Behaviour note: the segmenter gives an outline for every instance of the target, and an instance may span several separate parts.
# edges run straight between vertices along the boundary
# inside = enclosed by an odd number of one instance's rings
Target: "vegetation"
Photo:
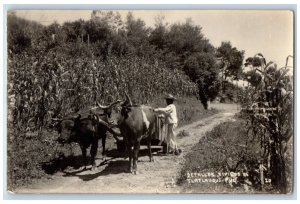
[[[246,60],[245,66],[250,66],[253,70],[245,74],[240,71],[245,53],[232,46],[230,42],[223,42],[218,48],[214,48],[203,34],[200,26],[194,25],[190,18],[184,23],[167,24],[162,16],[157,16],[155,28],[147,27],[144,21],[135,18],[130,12],[124,22],[117,12],[92,11],[90,21],[79,20],[62,24],[54,23],[48,26],[18,18],[13,12],[9,13],[7,21],[8,65],[8,183],[11,189],[19,185],[26,185],[36,178],[41,178],[45,173],[54,172],[58,169],[50,170],[46,165],[61,160],[65,162],[56,140],[56,134],[46,128],[52,117],[64,117],[71,113],[94,106],[96,102],[108,103],[121,98],[126,90],[131,97],[134,103],[164,106],[162,95],[170,93],[178,97],[178,113],[181,125],[214,113],[203,109],[195,98],[200,100],[204,108],[208,109],[208,102],[216,98],[222,86],[223,93],[234,99],[232,91],[234,85],[225,82],[227,78],[247,80],[251,86],[239,91],[238,101],[243,105],[243,111],[237,121],[222,124],[202,139],[186,157],[186,164],[180,182],[185,183],[187,171],[242,171],[249,172],[247,178],[238,176],[239,181],[237,185],[230,183],[224,184],[226,188],[238,187],[237,191],[254,191],[258,190],[285,193],[291,191],[292,154],[292,131],[293,87],[292,78],[286,76],[288,66],[278,69],[276,64],[269,62],[260,53]],[[257,172],[263,173],[268,183]],[[203,185],[207,190],[211,190],[211,187]],[[224,185],[219,184],[221,192]]]
[[[246,65],[252,67],[250,78],[247,72],[245,78],[251,85],[244,90],[240,90],[239,100],[242,106],[242,110],[235,118],[236,121],[223,123],[210,132],[195,145],[191,152],[186,157],[186,162],[178,182],[183,185],[186,192],[215,192],[233,192],[237,193],[250,192],[273,193],[288,193],[292,191],[293,155],[293,122],[292,118],[293,104],[293,86],[291,77],[287,75],[288,71],[288,66],[278,69],[276,64],[272,62],[267,63],[262,54],[259,54],[246,60]],[[240,175],[235,175],[235,182],[231,182],[228,175],[219,177],[222,182],[214,183],[209,182],[203,183],[196,183],[191,186],[188,182],[189,172],[198,173],[204,173],[211,172],[217,175],[221,172],[233,173],[241,173]],[[241,172],[248,173],[245,177]]]
[[[185,69],[186,60],[191,56],[205,56],[212,66],[214,62],[213,47],[201,32],[201,28],[193,25],[190,20],[183,24],[176,24],[168,26],[157,19],[158,23],[155,28],[146,27],[145,23],[140,19],[135,19],[133,15],[129,13],[124,23],[118,13],[113,12],[93,11],[89,21],[78,20],[73,22],[67,22],[62,25],[56,23],[46,26],[19,18],[12,12],[8,14],[7,24],[8,48],[8,156],[9,182],[12,186],[29,183],[33,178],[38,178],[43,174],[41,164],[52,158],[57,145],[53,133],[49,134],[47,127],[52,117],[64,117],[71,113],[93,106],[98,101],[104,104],[123,97],[125,90],[129,93],[134,103],[148,104],[168,93],[173,94],[179,98],[195,98],[199,92],[199,80],[202,76],[201,86],[205,87],[200,94],[215,97],[218,87],[214,87],[210,79],[217,80],[218,68],[211,68],[200,61],[197,67],[193,67],[199,74],[197,79],[192,79],[189,69]],[[196,114],[206,112],[208,116],[213,111],[203,111],[199,106],[195,112],[187,105],[181,110],[179,106],[179,114],[186,123],[198,117]]]
[[[261,147],[264,151],[260,158],[260,162],[265,165],[271,176],[273,186],[282,193],[290,192],[291,186],[291,167],[292,165],[288,157],[292,154],[293,129],[293,121],[292,117],[293,105],[293,82],[291,77],[287,75],[289,70],[287,66],[278,69],[276,64],[272,62],[266,63],[266,60],[261,53],[247,60],[247,64],[259,73],[261,78],[258,82],[249,88],[243,98],[244,104],[243,103],[245,118],[248,122],[248,131],[252,131],[253,135],[259,137],[261,141]],[[288,56],[286,64],[287,64],[290,56]]]
[[[226,91],[226,81],[228,77],[230,77],[234,80],[237,80],[241,78],[242,70],[241,68],[243,63],[244,55],[244,51],[239,51],[236,47],[232,47],[231,43],[229,42],[222,42],[221,46],[217,48],[217,55],[220,65],[221,69],[222,83],[222,93],[224,94]]]
[[[257,160],[263,152],[260,146],[259,138],[247,133],[247,122],[238,117],[236,117],[234,121],[226,122],[215,127],[212,131],[207,133],[200,140],[185,157],[185,163],[180,175],[178,182],[183,188],[183,192],[188,193],[246,193],[267,193],[276,192],[269,182],[269,174],[264,171],[264,180],[268,182],[262,188],[259,167]],[[222,181],[215,183],[211,182],[196,182],[192,184],[188,182],[188,173],[212,173],[219,176],[215,176]],[[225,174],[229,173],[240,173],[240,175],[236,175],[231,177]],[[237,179],[231,181],[225,177]],[[241,173],[248,173],[244,175]]]
[[[221,66],[223,74],[225,79],[228,77],[233,77],[233,79],[237,79],[241,78],[239,76],[241,73],[241,67],[243,63],[244,55],[244,51],[239,51],[236,47],[232,47],[231,43],[229,42],[222,42],[221,46],[217,48],[217,56],[221,62]]]

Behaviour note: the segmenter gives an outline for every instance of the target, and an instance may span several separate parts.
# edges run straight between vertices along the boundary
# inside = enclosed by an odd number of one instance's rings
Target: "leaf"
[[[267,63],[265,67],[265,71],[268,67],[269,69],[269,66],[273,65],[275,69],[276,62],[275,64],[273,61],[271,61]]]

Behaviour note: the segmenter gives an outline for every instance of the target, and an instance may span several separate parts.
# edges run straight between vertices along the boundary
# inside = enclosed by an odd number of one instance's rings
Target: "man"
[[[180,154],[180,150],[179,150],[176,142],[175,133],[174,131],[178,124],[178,121],[176,109],[175,105],[173,104],[176,99],[175,98],[173,95],[170,94],[166,97],[165,97],[167,105],[165,108],[156,108],[154,111],[158,113],[166,115],[165,116],[165,123],[167,126],[167,136],[166,140],[168,147],[170,147],[172,153],[176,154],[174,155],[178,155]]]

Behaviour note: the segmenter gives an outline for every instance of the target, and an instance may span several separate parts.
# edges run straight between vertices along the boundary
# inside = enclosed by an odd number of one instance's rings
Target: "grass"
[[[260,184],[259,161],[263,152],[262,152],[259,141],[252,135],[248,135],[245,126],[246,125],[245,121],[239,118],[235,118],[235,121],[227,122],[221,124],[217,126],[203,137],[200,140],[185,157],[185,163],[178,180],[178,184],[183,187],[183,192],[186,193],[277,193],[270,184],[265,184],[263,190]],[[216,175],[221,172],[226,173],[234,172],[236,173],[240,173],[240,175],[235,175],[236,182],[231,183],[224,182],[226,175],[225,174],[218,176],[221,182],[205,182],[201,179],[201,183],[193,178],[204,178],[205,173],[213,173]],[[192,178],[197,183],[189,183],[188,177],[190,178],[188,173],[201,173]],[[268,172],[264,172],[264,176],[267,180]],[[209,178],[217,178],[213,176]]]
[[[23,186],[28,186],[38,179],[51,179],[51,175],[70,167],[73,168],[79,168],[83,164],[81,160],[81,152],[78,144],[73,144],[72,149],[69,145],[61,146],[56,141],[58,135],[56,131],[51,131],[47,129],[43,129],[38,132],[17,132],[16,129],[9,125],[8,130],[8,143],[7,145],[8,149],[7,153],[8,157],[7,170],[7,175],[8,189],[13,191],[16,188]],[[194,98],[189,98],[179,98],[175,104],[177,108],[179,120],[179,126],[181,126],[189,123],[209,116],[216,113],[216,110],[204,110],[200,102]],[[106,146],[108,152],[114,152],[116,149],[116,142],[112,136],[108,135]],[[165,107],[165,101],[163,97],[159,97],[150,104],[154,107]],[[101,158],[102,147],[100,141],[99,145],[97,157]]]

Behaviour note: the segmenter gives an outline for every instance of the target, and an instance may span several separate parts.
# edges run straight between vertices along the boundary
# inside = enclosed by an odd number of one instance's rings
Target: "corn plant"
[[[266,63],[265,59],[261,54],[257,54],[252,58],[247,60],[248,66],[261,75],[261,80],[257,85],[248,87],[242,98],[244,112],[248,121],[248,132],[250,132],[260,141],[262,152],[261,157],[258,162],[264,165],[270,175],[273,186],[278,190],[283,193],[287,191],[289,183],[287,173],[291,172],[287,170],[287,166],[291,166],[291,164],[285,162],[288,161],[287,154],[293,150],[288,145],[292,143],[292,125],[293,91],[292,87],[293,87],[291,78],[287,76],[288,71],[289,71],[287,66],[289,57],[288,56],[286,66],[278,69],[276,64],[272,62]],[[261,185],[263,185],[265,181],[261,181]]]
[[[27,183],[33,177],[40,177],[40,170],[34,172],[33,168],[41,169],[40,164],[50,159],[48,155],[55,155],[54,151],[56,144],[54,136],[45,133],[45,129],[53,117],[63,117],[75,112],[85,109],[95,105],[97,100],[104,105],[118,99],[123,99],[125,90],[129,93],[135,103],[140,104],[147,103],[157,96],[167,93],[185,96],[195,95],[197,92],[197,86],[189,80],[187,76],[181,71],[177,70],[170,70],[161,62],[153,58],[129,57],[121,57],[108,56],[106,62],[91,55],[86,55],[73,57],[63,53],[59,53],[53,49],[52,50],[40,52],[23,52],[9,56],[8,61],[8,84],[7,88],[8,98],[8,145],[9,165],[11,182]],[[33,154],[33,152],[40,152],[40,154]]]

